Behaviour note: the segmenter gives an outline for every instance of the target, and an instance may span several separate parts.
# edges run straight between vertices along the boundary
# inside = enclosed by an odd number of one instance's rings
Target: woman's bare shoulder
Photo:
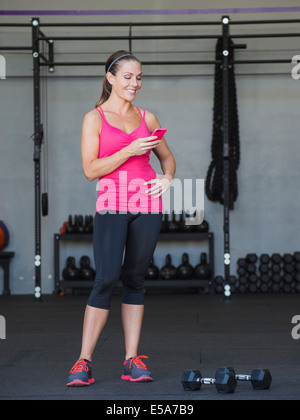
[[[96,110],[98,109],[93,109],[85,114],[83,120],[83,124],[85,125],[94,127],[98,129],[101,129],[102,125],[102,119],[100,113]]]

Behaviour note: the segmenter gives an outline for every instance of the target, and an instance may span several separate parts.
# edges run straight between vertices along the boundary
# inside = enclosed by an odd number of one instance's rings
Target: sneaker
[[[124,373],[121,377],[122,380],[125,380],[133,382],[146,382],[153,381],[153,379],[150,372],[148,371],[146,366],[140,359],[144,358],[148,359],[148,357],[146,356],[139,356],[137,357],[133,357],[127,360],[125,360],[124,365]]]
[[[72,387],[88,386],[94,383],[96,381],[93,379],[92,372],[92,364],[88,361],[84,359],[79,359],[73,367],[70,372],[70,377],[69,375],[67,386],[74,386]]]

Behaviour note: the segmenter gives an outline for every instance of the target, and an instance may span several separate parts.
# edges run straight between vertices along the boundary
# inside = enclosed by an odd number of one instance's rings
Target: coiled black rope
[[[213,119],[213,136],[211,148],[212,161],[208,169],[205,185],[206,195],[210,201],[219,202],[224,205],[224,184],[223,161],[224,156],[223,149],[223,81],[222,68],[223,46],[223,39],[219,37],[216,47],[216,60],[218,61],[215,66],[214,108]],[[237,170],[240,163],[239,121],[238,116],[237,95],[236,88],[234,64],[231,63],[229,70],[229,154],[229,182],[230,186],[229,197],[229,203],[231,211],[234,207],[234,204],[238,196]],[[233,62],[234,52],[234,45],[231,39],[229,50]]]

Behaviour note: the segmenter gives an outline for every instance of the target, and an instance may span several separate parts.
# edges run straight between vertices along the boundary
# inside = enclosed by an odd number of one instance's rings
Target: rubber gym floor
[[[221,296],[186,293],[160,294],[146,294],[145,316],[140,346],[140,354],[150,356],[146,363],[155,380],[151,383],[137,383],[125,382],[120,379],[124,355],[124,343],[120,312],[121,297],[114,294],[109,319],[94,354],[93,371],[96,383],[90,387],[80,388],[67,388],[65,384],[68,373],[76,360],[80,349],[83,315],[87,296],[70,296],[43,295],[43,303],[34,303],[32,296],[20,296],[0,297],[0,313],[6,319],[6,339],[0,340],[0,400],[60,400],[145,401],[172,401],[235,400],[298,400],[300,396],[300,341],[292,339],[292,318],[300,313],[298,295],[281,294],[233,295],[230,301],[224,301]],[[272,388],[266,391],[254,391],[250,383],[239,382],[236,392],[230,395],[218,394],[214,385],[205,385],[199,392],[184,391],[181,384],[181,375],[185,369],[199,369],[204,377],[214,377],[217,366],[234,366],[238,374],[250,374],[253,368],[270,368],[273,378]]]

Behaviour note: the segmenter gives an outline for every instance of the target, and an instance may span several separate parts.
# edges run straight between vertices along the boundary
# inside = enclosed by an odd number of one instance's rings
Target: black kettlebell
[[[78,233],[79,226],[79,222],[80,216],[76,215],[74,217],[74,233]]]
[[[77,217],[77,227],[76,229],[77,233],[81,234],[85,233],[85,228],[84,224],[83,217],[84,216],[80,215],[78,216]]]
[[[201,253],[200,262],[195,268],[195,275],[196,279],[203,280],[210,279],[211,275],[211,269],[207,261],[207,254],[205,253]]]
[[[76,280],[80,279],[80,270],[77,268],[76,267],[75,258],[73,257],[68,257],[66,261],[66,266],[63,270],[63,278],[66,280]]]
[[[85,233],[89,234],[93,233],[93,216],[90,215],[86,215],[85,218]]]
[[[90,265],[90,260],[88,256],[82,256],[80,260],[80,270],[81,278],[84,280],[88,281],[92,281],[95,279],[95,275],[96,275],[95,271]]]
[[[180,217],[180,231],[183,232],[193,232],[194,230],[194,225],[190,225],[186,223],[189,217],[196,217],[194,216],[190,216],[189,212],[187,211],[186,211],[184,216],[183,212]]]
[[[172,215],[172,217],[170,221],[169,222],[168,231],[171,232],[178,232],[179,230],[179,224],[176,220],[175,212],[173,210]]]
[[[207,221],[205,220],[204,219],[201,225],[199,225],[195,226],[195,231],[199,233],[207,233],[209,230],[209,225]]]
[[[194,276],[194,271],[193,267],[189,264],[189,257],[187,253],[184,253],[182,256],[182,264],[177,268],[176,273],[176,277],[179,279],[184,279],[182,280],[188,279],[192,279]]]
[[[169,222],[168,218],[168,214],[166,213],[163,215],[161,228],[160,232],[163,233],[164,233],[168,232]]]
[[[146,280],[157,280],[159,276],[159,271],[158,267],[154,265],[154,256],[151,260],[145,276]]]
[[[65,231],[67,234],[71,234],[75,233],[75,224],[74,226],[72,215],[69,215],[68,220],[68,224],[66,224],[65,229]]]
[[[166,257],[166,260],[165,265],[160,271],[161,278],[165,280],[171,280],[176,278],[176,268],[172,265],[172,261],[171,256],[169,253]]]

